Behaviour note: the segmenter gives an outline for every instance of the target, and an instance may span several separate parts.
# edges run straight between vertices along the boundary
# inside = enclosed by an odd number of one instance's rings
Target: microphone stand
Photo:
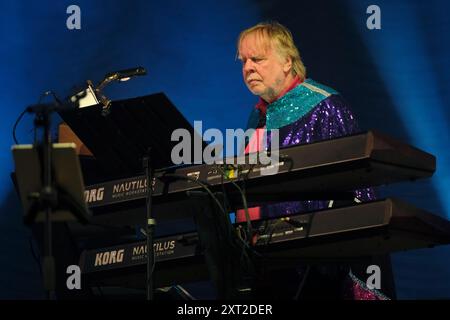
[[[153,267],[155,262],[154,251],[154,230],[156,223],[155,219],[152,216],[152,207],[153,185],[153,176],[154,172],[151,163],[151,149],[149,148],[146,154],[143,159],[143,166],[147,180],[146,216],[147,217],[146,226],[147,253],[147,279],[146,283],[147,293],[147,300],[153,300],[154,285],[153,276]]]
[[[31,207],[33,212],[29,212],[25,220],[26,225],[33,223],[39,211],[43,209],[45,213],[44,232],[44,248],[43,271],[43,280],[47,298],[50,300],[54,296],[55,288],[55,263],[52,251],[52,211],[57,205],[57,192],[54,183],[52,173],[52,147],[50,127],[50,114],[55,108],[55,106],[49,105],[37,105],[28,108],[28,112],[36,114],[34,123],[37,128],[42,127],[44,131],[43,137],[41,142],[37,144],[38,153],[40,158],[41,166],[41,176],[43,180],[43,187],[41,192],[31,194],[30,197],[37,205]]]
[[[24,222],[27,226],[34,223],[40,210],[45,212],[44,227],[44,241],[43,276],[43,282],[46,293],[47,300],[55,298],[55,261],[53,255],[52,230],[52,218],[53,210],[58,207],[58,190],[54,180],[53,171],[51,131],[50,116],[52,112],[66,108],[75,108],[76,104],[72,105],[63,105],[53,92],[57,105],[45,104],[32,105],[27,108],[27,112],[36,114],[34,124],[36,129],[43,128],[44,133],[41,141],[36,144],[41,168],[42,190],[39,192],[33,192],[28,195],[32,202],[31,206],[25,217]],[[80,217],[79,213],[75,212],[76,217]]]

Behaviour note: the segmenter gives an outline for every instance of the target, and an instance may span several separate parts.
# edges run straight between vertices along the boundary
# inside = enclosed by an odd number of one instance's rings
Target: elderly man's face
[[[242,62],[242,69],[244,81],[249,89],[252,93],[259,96],[269,103],[273,101],[281,92],[285,88],[289,86],[293,78],[291,71],[292,63],[291,59],[282,57],[275,49],[272,43],[263,42],[264,40],[255,33],[251,33],[243,38],[240,44],[239,51],[239,58]]]

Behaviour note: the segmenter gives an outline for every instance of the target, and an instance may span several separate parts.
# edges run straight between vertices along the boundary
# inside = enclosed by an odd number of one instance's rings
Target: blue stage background
[[[446,1],[369,1],[236,1],[166,1],[162,2],[137,0],[119,1],[11,1],[0,2],[0,62],[2,74],[0,81],[1,114],[0,125],[0,299],[38,299],[43,297],[39,268],[30,251],[30,233],[21,223],[21,208],[9,177],[13,167],[10,149],[12,143],[12,127],[18,115],[27,105],[36,103],[42,91],[53,90],[62,97],[69,95],[75,86],[80,86],[88,79],[98,82],[106,72],[144,65],[149,75],[108,87],[105,92],[110,98],[118,99],[164,92],[192,124],[193,120],[203,120],[203,128],[244,128],[248,114],[256,100],[247,90],[242,80],[240,64],[236,59],[236,38],[241,30],[263,20],[277,20],[292,30],[308,72],[308,76],[340,91],[352,107],[362,128],[380,130],[437,156],[437,172],[431,180],[389,186],[379,189],[379,194],[395,196],[450,219],[450,152],[448,147],[450,119],[450,22],[448,15],[450,3]],[[450,246],[392,254],[398,299],[421,299],[450,298]],[[67,30],[66,25],[66,8],[74,3],[81,8],[81,30]],[[366,26],[367,6],[377,4],[381,10],[381,30],[369,30]],[[20,143],[32,141],[32,118],[26,115],[17,130]]]

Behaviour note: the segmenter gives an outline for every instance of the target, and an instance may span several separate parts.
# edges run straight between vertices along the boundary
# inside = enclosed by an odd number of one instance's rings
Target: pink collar
[[[303,79],[299,79],[301,78],[297,75],[296,75],[289,87],[284,90],[278,95],[274,101],[277,100],[283,96],[288,92],[294,88],[299,84],[303,82]],[[259,98],[259,100],[257,104],[255,106],[256,109],[260,110],[261,113],[265,116],[266,114],[268,103],[264,100],[261,98]]]

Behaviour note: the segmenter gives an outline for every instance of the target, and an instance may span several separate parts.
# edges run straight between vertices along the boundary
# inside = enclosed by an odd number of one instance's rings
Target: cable
[[[228,201],[225,188],[224,179],[223,174],[221,177],[221,186],[223,197],[223,207],[225,208],[226,212],[230,212],[228,205]]]
[[[26,109],[21,112],[21,113],[14,124],[12,133],[15,144],[19,144],[18,140],[16,136],[16,129],[18,124],[22,118],[27,112],[28,110]]]
[[[250,249],[253,253],[259,257],[264,257],[264,255],[258,252],[252,247],[251,247],[249,242],[253,240],[253,235],[254,231],[251,222],[248,210],[248,204],[245,189],[245,180],[248,179],[250,173],[252,172],[256,165],[252,164],[246,174],[243,180],[241,180],[242,175],[239,174],[244,171],[238,166],[238,177],[237,182],[242,182],[244,188],[240,188],[239,185],[232,180],[228,178],[223,170],[218,166],[221,171],[223,176],[227,178],[229,182],[230,182],[237,188],[241,195],[243,203],[246,220],[247,229],[247,233],[245,233],[247,242],[241,238],[241,240],[246,244],[246,248]],[[279,220],[274,224],[265,223],[266,225],[270,225],[272,228],[271,234],[269,238],[269,242],[272,237],[275,228],[273,228],[281,222]],[[263,233],[263,234],[267,234],[267,226]]]
[[[222,179],[225,177],[231,184],[237,188],[240,193],[242,200],[243,203],[246,220],[247,228],[247,238],[248,238],[250,242],[252,237],[253,232],[250,217],[249,215],[247,201],[245,193],[236,183],[227,176],[221,166],[217,166],[217,167],[221,172]],[[237,166],[238,176],[238,182],[239,180],[239,175],[240,171],[239,169],[239,165]],[[247,176],[248,178],[248,173]]]
[[[157,179],[162,179],[166,177],[172,178],[176,178],[178,179],[191,181],[197,184],[203,188],[211,197],[215,202],[226,219],[225,220],[229,241],[230,245],[236,249],[242,250],[241,244],[242,245],[249,249],[254,253],[259,254],[247,245],[241,238],[237,236],[228,216],[225,210],[222,206],[220,202],[214,194],[210,189],[211,185],[210,186],[207,182],[203,182],[195,178],[191,177],[174,174],[165,174]],[[238,243],[233,243],[235,239],[239,240]],[[248,255],[245,253],[246,258],[249,259]]]
[[[223,214],[225,224],[225,228],[224,233],[227,237],[227,241],[232,248],[239,250],[241,250],[241,246],[237,243],[234,242],[235,238],[240,240],[237,236],[233,236],[234,234],[234,230],[231,224],[230,220],[227,216],[227,214],[220,202],[208,186],[209,184],[201,181],[195,178],[181,175],[173,174],[165,174],[157,179],[174,178],[178,179],[191,181],[197,184],[203,188],[209,195],[214,201],[220,210]],[[222,223],[218,223],[218,227],[222,227]]]
[[[243,236],[242,235],[240,227],[239,230],[236,230],[237,236],[240,240],[241,243],[245,244],[242,248],[240,260],[243,264],[246,261],[243,261],[246,257],[244,252],[246,248],[250,248],[249,244],[247,240],[247,235],[244,240],[241,236]],[[224,204],[224,208],[225,208],[228,213],[228,209],[227,205],[228,201],[225,188],[224,179],[226,176],[219,166],[218,165],[218,169],[222,172],[221,177],[221,184],[223,196]],[[244,202],[245,200],[245,196],[242,192],[242,190],[241,190],[241,194],[244,198]],[[247,216],[249,218],[248,213]]]
[[[242,265],[248,263],[247,268],[248,273],[254,272],[254,265],[253,261],[250,266],[250,259],[246,251],[246,249],[256,256],[263,257],[263,255],[257,251],[250,245],[253,239],[254,234],[248,210],[248,206],[246,194],[244,190],[240,188],[240,186],[226,175],[225,172],[220,165],[216,167],[221,171],[222,181],[224,177],[234,186],[237,188],[242,198],[246,220],[247,232],[241,232],[242,228],[238,230],[238,237],[241,243],[244,245],[241,249],[241,253],[240,260]],[[237,182],[239,182],[242,176],[239,174],[242,172],[241,168],[238,164],[237,167],[238,177]],[[247,179],[254,166],[253,164],[245,177]],[[245,181],[243,180],[242,182],[245,189]],[[244,234],[246,238],[242,238],[242,234]],[[236,169],[234,165],[232,169]]]
[[[208,186],[211,186],[207,183],[201,181],[195,178],[176,174],[164,174],[163,176],[159,177],[158,178],[158,179],[162,179],[166,177],[171,177],[183,180],[186,180],[191,181],[197,184],[203,188],[213,199],[224,215],[226,216],[227,214],[225,210],[222,206],[220,202],[217,198],[212,192],[209,188]]]
[[[217,167],[221,170],[222,176],[227,178],[229,182],[230,182],[237,188],[241,195],[245,212],[247,227],[246,241],[241,238],[245,243],[247,248],[250,248],[248,241],[252,241],[253,237],[253,226],[252,226],[248,210],[248,205],[246,197],[245,189],[240,188],[235,182],[227,177],[225,173],[220,166]],[[242,181],[243,185],[243,188],[245,188],[245,181],[249,176],[249,175],[254,169],[255,165],[253,164],[246,174],[244,180],[240,180],[241,176],[239,173],[243,171],[238,168],[238,182]],[[269,239],[266,243],[269,243],[272,237],[272,235],[276,226],[282,222],[278,221],[271,224],[265,223],[268,225],[270,225],[272,230]],[[265,234],[269,232],[266,225],[266,228],[263,233]],[[264,256],[253,250],[254,253],[258,253],[256,254],[261,257]]]
[[[16,120],[13,126],[12,133],[13,139],[15,143],[15,144],[19,144],[16,134],[17,127],[19,123],[23,117],[28,111],[29,110],[28,107],[22,111]],[[49,90],[42,93],[39,98],[37,104],[39,104],[42,102],[43,98],[49,95],[50,94],[52,95],[57,103],[61,105],[61,101],[60,100],[54,92],[50,90]],[[35,136],[36,138],[36,134],[35,132]]]
[[[164,176],[158,177],[160,179],[166,177],[171,177],[191,181],[201,186],[213,199],[223,214],[224,220],[226,227],[225,234],[227,234],[228,239],[227,241],[233,249],[241,251],[241,258],[240,256],[241,263],[244,267],[246,273],[250,273],[254,272],[254,265],[248,254],[246,248],[253,254],[257,256],[261,256],[261,254],[257,252],[251,247],[241,238],[237,236],[236,231],[232,225],[228,216],[224,209],[217,198],[214,194],[209,188],[209,184],[201,181],[192,177],[185,176],[174,174],[165,174]],[[221,225],[219,222],[219,227]]]

